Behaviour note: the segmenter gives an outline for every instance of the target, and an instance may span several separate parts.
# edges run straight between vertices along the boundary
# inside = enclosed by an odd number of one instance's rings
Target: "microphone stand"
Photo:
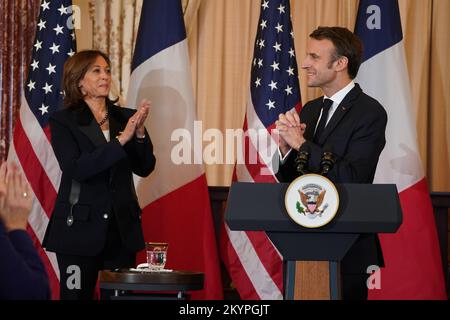
[[[321,161],[321,169],[322,167],[321,175],[326,176],[330,170],[331,170],[334,165],[336,160],[334,154],[331,152],[324,152]]]
[[[309,153],[306,151],[299,151],[297,155],[295,160],[296,166],[296,170],[299,176],[305,175],[305,174],[309,173],[307,170],[307,166],[309,159]]]

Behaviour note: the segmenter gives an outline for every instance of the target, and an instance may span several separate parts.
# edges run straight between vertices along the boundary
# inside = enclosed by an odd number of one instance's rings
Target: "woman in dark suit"
[[[101,52],[90,50],[80,52],[68,59],[64,65],[63,84],[65,108],[51,115],[49,122],[51,131],[51,143],[62,172],[62,177],[55,206],[46,232],[43,244],[46,250],[56,252],[60,273],[60,299],[92,299],[99,270],[121,268],[135,266],[135,252],[145,248],[141,226],[141,213],[136,196],[132,173],[144,177],[149,175],[155,167],[152,142],[143,124],[148,115],[150,105],[146,100],[142,101],[137,111],[116,106],[109,98],[111,82],[110,65],[108,57]]]

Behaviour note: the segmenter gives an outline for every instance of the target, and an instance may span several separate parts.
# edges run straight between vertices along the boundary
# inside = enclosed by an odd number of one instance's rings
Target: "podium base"
[[[288,261],[287,264],[286,290],[285,299],[288,300],[341,300],[341,285],[340,268],[339,263],[327,261]]]

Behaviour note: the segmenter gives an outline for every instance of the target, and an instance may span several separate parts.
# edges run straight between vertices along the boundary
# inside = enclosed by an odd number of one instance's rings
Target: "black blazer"
[[[364,93],[357,83],[354,88],[348,93],[336,110],[325,129],[317,144],[313,143],[314,133],[322,105],[323,97],[311,101],[305,104],[300,113],[301,122],[307,125],[304,136],[307,141],[301,146],[300,151],[307,151],[310,156],[307,168],[309,172],[316,173],[321,172],[320,162],[324,152],[329,151],[335,155],[336,162],[326,177],[335,183],[372,183],[373,181],[379,157],[385,145],[385,130],[387,123],[387,113],[379,102]],[[365,273],[367,266],[374,264],[375,265],[383,266],[383,262],[380,244],[376,235],[363,235],[349,252],[342,263],[343,272],[352,273]],[[291,152],[284,163],[280,165],[277,177],[281,182],[290,182],[298,177],[295,164],[295,158],[298,152]]]
[[[84,102],[76,109],[66,109],[53,113],[49,120],[51,132],[51,143],[62,172],[61,181],[54,209],[42,244],[47,250],[62,254],[89,256],[98,255],[105,246],[109,219],[115,219],[124,248],[131,253],[141,250],[145,246],[141,226],[141,211],[139,207],[132,177],[132,172],[142,177],[150,175],[155,166],[152,143],[146,131],[144,142],[133,139],[122,147],[116,137],[125,127],[129,118],[134,114],[135,110],[123,108],[108,104],[110,134],[111,140],[107,142],[91,111]],[[69,199],[73,179],[80,184],[79,200],[73,208],[74,223],[69,227],[67,221],[71,207]]]

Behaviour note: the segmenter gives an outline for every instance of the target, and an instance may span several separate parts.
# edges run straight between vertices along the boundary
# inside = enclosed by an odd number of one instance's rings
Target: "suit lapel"
[[[88,105],[82,102],[81,108],[75,111],[75,117],[79,128],[81,132],[83,132],[96,147],[106,144],[107,142],[100,128],[88,106]],[[120,111],[117,107],[112,104],[107,105],[109,116],[110,140],[115,139],[115,138],[123,128],[124,126],[123,122],[127,120],[123,118],[123,117]],[[116,164],[110,168],[110,181],[112,180],[118,167],[118,164]]]
[[[87,105],[85,105],[78,111],[76,115],[77,121],[79,128],[90,140],[93,144],[97,147],[106,143],[106,140],[92,113]]]
[[[119,135],[120,131],[124,129],[125,124],[124,124],[120,121],[124,120],[122,116],[118,107],[111,104],[112,105],[108,105],[109,114],[110,114],[109,120],[110,136],[110,140],[115,139],[115,137]],[[109,178],[111,183],[116,173],[119,166],[117,162],[116,164],[112,166],[110,172],[110,176]]]
[[[110,116],[109,121],[110,135],[111,139],[114,139],[117,135],[118,137],[119,133],[123,130],[121,121],[120,120],[117,115],[119,113],[114,109],[115,107],[113,106],[108,106],[108,108]]]
[[[359,95],[362,91],[357,83],[355,87],[348,93],[340,104],[337,108],[329,122],[325,128],[325,130],[321,136],[319,140],[319,144],[323,144],[328,137],[333,131],[339,123],[348,112],[353,106],[354,102]]]
[[[314,137],[315,128],[317,124],[321,109],[322,104],[322,100],[323,98],[320,99],[316,101],[318,102],[312,102],[315,104],[313,104],[308,108],[311,108],[311,112],[310,116],[306,119],[301,119],[301,122],[304,123],[313,124],[307,126],[305,132],[304,137],[305,135],[305,139],[310,140],[312,141]]]

